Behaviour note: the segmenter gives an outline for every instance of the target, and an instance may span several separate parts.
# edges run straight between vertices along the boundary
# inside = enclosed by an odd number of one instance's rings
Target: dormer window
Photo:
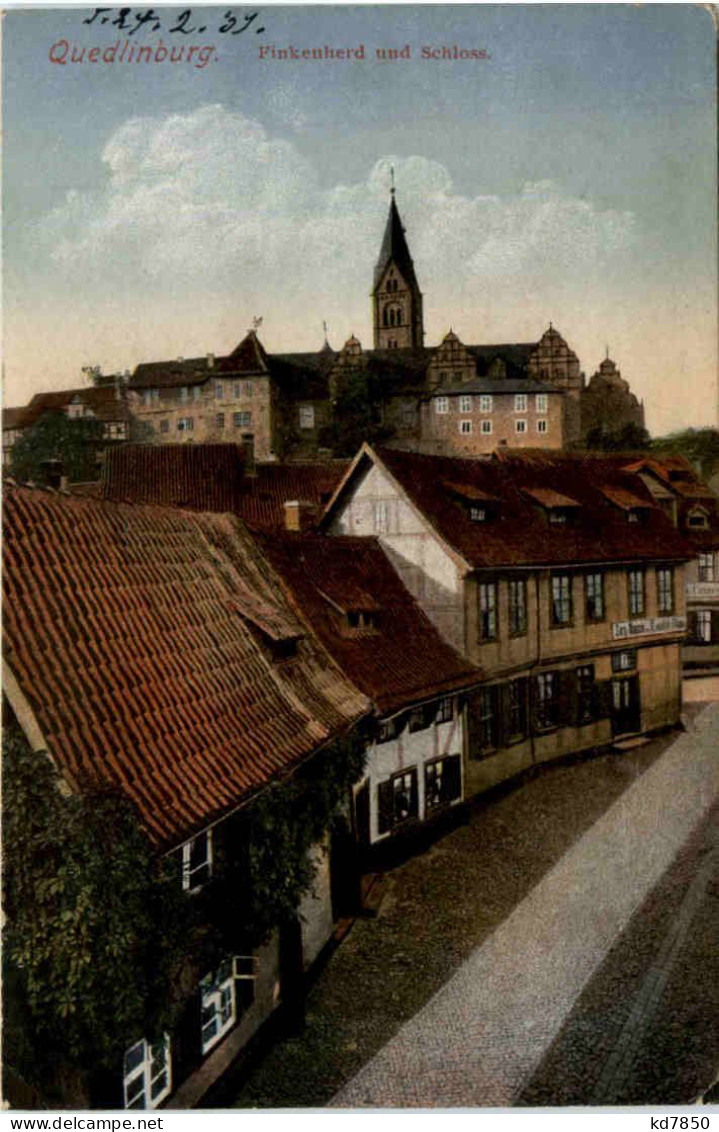
[[[580,510],[580,504],[574,500],[553,489],[537,487],[523,489],[525,495],[544,510],[549,523],[553,525],[566,525],[573,522]]]
[[[707,511],[702,508],[694,508],[687,514],[687,527],[694,529],[707,529],[709,525],[709,517]]]
[[[487,506],[470,506],[469,512],[470,518],[473,522],[486,522],[488,513]]]
[[[378,626],[378,616],[375,610],[370,611],[364,610],[351,609],[347,611],[347,624],[350,629],[359,630],[376,630]]]

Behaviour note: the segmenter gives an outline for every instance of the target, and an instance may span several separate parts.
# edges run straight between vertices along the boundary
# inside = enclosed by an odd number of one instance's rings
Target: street
[[[719,707],[687,704],[687,734],[670,734],[637,747],[549,767],[520,784],[475,801],[468,809],[467,822],[384,876],[385,894],[376,919],[360,919],[320,974],[308,998],[304,1033],[281,1041],[256,1063],[233,1094],[216,1101],[241,1107],[594,1104],[691,1101],[709,1087],[716,1075],[719,1045],[715,986],[719,986],[716,934],[716,741]]]

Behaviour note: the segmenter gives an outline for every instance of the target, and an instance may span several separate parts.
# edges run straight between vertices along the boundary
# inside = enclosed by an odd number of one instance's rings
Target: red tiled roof
[[[621,486],[611,485],[601,487],[602,494],[612,503],[622,510],[626,511],[645,508],[652,506],[652,502],[645,497],[640,498],[632,492]]]
[[[27,405],[20,407],[13,407],[3,408],[2,413],[2,426],[3,430],[9,430],[23,427],[27,410]]]
[[[114,386],[87,386],[76,389],[38,393],[31,400],[25,408],[25,415],[22,422],[23,427],[27,427],[35,423],[44,412],[64,411],[75,398],[90,410],[95,418],[103,422],[112,422],[127,421],[128,411],[124,399],[118,399]]]
[[[257,536],[274,567],[286,582],[298,613],[304,618],[349,679],[372,699],[381,715],[427,699],[474,685],[482,679],[481,671],[447,645],[401,581],[378,542],[371,538],[327,537],[316,534],[273,533]],[[345,613],[349,609],[375,612],[376,629],[350,629]]]
[[[546,455],[537,460],[504,458],[494,461],[421,455],[389,448],[376,448],[375,455],[446,544],[472,568],[497,568],[502,566],[551,565],[691,558],[692,550],[660,509],[653,507],[652,497],[642,482],[592,458],[562,456],[557,461]],[[568,485],[577,504],[571,523],[549,526],[547,517],[524,496],[527,489],[562,493]],[[601,494],[600,487],[609,483],[624,484],[641,499],[647,499],[648,514],[645,522],[632,524]],[[488,522],[474,522],[466,505],[445,487],[447,482],[473,485],[501,501]],[[325,521],[329,524],[339,503],[372,458],[372,450],[366,446],[334,498]]]
[[[523,491],[525,495],[530,497],[544,508],[578,508],[580,505],[574,500],[551,488],[534,487],[524,487]]]
[[[153,445],[125,444],[108,451],[104,468],[102,492],[104,498],[130,502],[153,503],[202,511],[235,511],[241,488],[243,464],[238,447],[232,444],[159,444]]]
[[[258,464],[253,475],[245,476],[237,505],[237,511],[248,525],[254,529],[282,529],[285,524],[284,503],[291,501],[301,501],[316,505],[318,521],[326,504],[349,466],[349,460],[333,460],[322,463],[270,464]]]
[[[299,624],[278,580],[237,517],[100,501],[10,484],[4,498],[4,655],[34,713],[56,764],[74,790],[98,783],[118,788],[135,803],[151,837],[160,847],[171,848],[231,809],[352,725],[370,706],[309,634],[299,640],[295,657],[275,663],[257,626],[262,619],[276,634],[296,633]]]

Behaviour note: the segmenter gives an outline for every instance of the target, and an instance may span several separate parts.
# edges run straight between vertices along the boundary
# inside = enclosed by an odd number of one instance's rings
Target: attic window
[[[470,506],[469,512],[470,518],[473,522],[486,522],[488,517],[488,508],[485,506]]]
[[[567,524],[569,521],[571,513],[567,508],[550,508],[548,511],[549,523],[555,525],[560,525]]]
[[[351,609],[347,611],[347,623],[349,628],[359,630],[376,630],[378,626],[378,619],[377,612],[364,610]]]
[[[709,526],[707,513],[701,509],[695,509],[688,514],[687,521],[687,526],[696,529],[705,529]]]

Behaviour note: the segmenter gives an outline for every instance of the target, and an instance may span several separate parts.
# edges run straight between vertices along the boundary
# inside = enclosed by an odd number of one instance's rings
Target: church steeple
[[[422,297],[395,199],[394,182],[391,189],[390,208],[378,260],[375,268],[372,295],[374,334],[374,349],[384,349],[419,347],[423,345]]]

